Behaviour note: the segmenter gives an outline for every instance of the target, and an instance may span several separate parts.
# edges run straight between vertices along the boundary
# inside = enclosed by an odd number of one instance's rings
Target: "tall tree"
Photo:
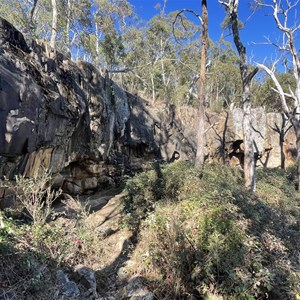
[[[297,142],[296,141],[297,146],[298,182],[298,188],[300,191],[300,63],[299,52],[296,47],[296,39],[300,29],[300,23],[296,20],[290,20],[289,18],[291,14],[296,15],[299,1],[294,1],[293,4],[288,0],[283,1],[281,0],[274,0],[264,3],[260,1],[256,1],[260,6],[264,6],[267,8],[272,9],[272,13],[274,21],[277,27],[283,34],[283,44],[279,45],[275,43],[271,43],[274,45],[280,50],[284,52],[284,59],[290,57],[292,61],[292,73],[295,79],[295,87],[289,86],[288,90],[284,90],[284,86],[280,82],[279,78],[276,74],[276,66],[278,60],[274,62],[271,68],[263,64],[258,64],[258,67],[266,72],[272,80],[275,86],[274,90],[278,93],[281,102],[282,110],[291,122],[295,131]],[[294,24],[289,26],[288,24]]]
[[[257,68],[250,72],[249,66],[247,62],[246,49],[241,40],[239,31],[238,10],[239,0],[229,0],[223,1],[219,0],[219,3],[225,6],[226,10],[229,15],[231,28],[235,45],[239,54],[240,61],[239,62],[240,67],[240,71],[243,87],[242,95],[243,111],[243,129],[244,151],[244,171],[245,187],[253,191],[255,188],[255,168],[254,149],[253,136],[251,124],[251,98],[250,87],[251,81],[259,69]]]
[[[143,97],[152,99],[152,101],[158,100],[178,105],[183,104],[188,101],[191,103],[195,98],[194,91],[195,84],[198,77],[200,61],[199,48],[199,38],[200,26],[196,25],[183,15],[177,18],[178,22],[173,21],[178,12],[172,12],[167,15],[161,13],[155,16],[145,24],[139,27],[131,26],[123,36],[126,55],[125,56],[124,62],[130,72],[126,73],[126,86],[131,91],[140,93]],[[191,97],[187,100],[188,93]]]
[[[118,70],[123,67],[122,63],[124,56],[123,34],[126,29],[126,20],[133,15],[133,8],[127,0],[95,0],[93,5],[94,15],[94,26],[95,30],[93,36],[94,45],[91,47],[93,59],[99,66],[112,72]]]
[[[202,168],[204,163],[205,153],[206,140],[205,135],[205,104],[206,94],[205,90],[206,76],[206,63],[208,44],[208,18],[207,1],[203,0],[201,5],[202,9],[202,25],[201,48],[201,55],[200,70],[198,84],[198,97],[199,113],[199,117],[197,135],[197,147],[195,165],[197,167]]]
[[[37,0],[32,1],[24,0],[2,0],[0,7],[0,13],[1,17],[5,18],[15,26],[21,31],[34,37],[37,37],[36,33],[37,29],[36,27],[37,11],[37,6],[41,6],[41,3],[38,3]],[[44,21],[47,17],[49,16],[45,16]],[[49,15],[46,13],[45,11],[45,15]]]
[[[50,46],[53,48],[55,48],[56,43],[57,31],[57,5],[56,0],[51,0],[52,10],[52,26],[51,33]]]
[[[92,3],[90,0],[59,0],[60,4],[58,10],[59,12],[64,11],[65,13],[62,18],[61,13],[59,13],[60,34],[57,43],[57,47],[62,52],[67,54],[73,58],[79,53],[83,53],[86,51],[90,52],[89,47],[84,43],[90,39],[90,34],[92,30],[92,15],[91,11]]]
[[[207,85],[207,105],[214,110],[219,111],[225,108],[229,108],[235,105],[239,107],[240,100],[240,96],[242,92],[242,83],[240,78],[239,63],[239,58],[236,53],[231,47],[231,43],[226,42],[222,39],[218,42],[214,43],[210,41],[210,47],[208,55],[208,70],[206,87]]]
[[[176,16],[175,22],[178,17],[182,18],[181,14],[185,12],[191,13],[195,15],[199,19],[202,26],[201,44],[200,65],[199,75],[195,78],[197,81],[198,95],[197,93],[198,107],[199,111],[198,118],[199,118],[196,139],[197,146],[195,164],[196,167],[202,168],[204,163],[206,139],[205,138],[205,107],[206,93],[205,89],[206,77],[206,64],[208,44],[208,18],[207,1],[205,0],[201,0],[202,17],[194,12],[193,10],[184,9],[178,12]]]

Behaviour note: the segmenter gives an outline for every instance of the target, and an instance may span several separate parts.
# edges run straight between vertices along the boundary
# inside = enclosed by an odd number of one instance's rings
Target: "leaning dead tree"
[[[245,187],[253,191],[255,189],[255,164],[254,153],[253,130],[251,124],[251,98],[250,87],[251,81],[259,69],[257,68],[251,71],[247,62],[246,49],[242,42],[240,38],[238,19],[238,10],[239,0],[232,0],[222,1],[220,0],[219,3],[225,6],[227,12],[230,18],[230,24],[233,35],[235,45],[237,49],[239,56],[239,64],[241,77],[243,85],[243,89],[242,96],[241,100],[243,105],[243,129],[244,151],[244,171]]]
[[[201,45],[200,71],[197,77],[197,87],[198,93],[197,93],[199,112],[198,126],[197,131],[196,140],[197,146],[195,164],[196,167],[202,168],[204,164],[205,154],[206,139],[205,134],[205,104],[206,94],[205,90],[206,82],[206,66],[208,43],[208,16],[207,1],[203,0],[201,2],[202,16],[198,15],[192,10],[184,9],[178,12],[175,19],[173,25],[175,24],[178,18],[182,20],[182,14],[186,12],[194,14],[199,20],[202,26]],[[174,30],[174,25],[173,28],[173,33],[175,37]]]
[[[296,48],[296,34],[300,27],[300,22],[296,23],[296,22],[291,26],[287,25],[292,23],[289,19],[289,16],[296,13],[297,6],[299,5],[300,0],[292,2],[288,0],[283,1],[281,0],[271,0],[267,2],[256,1],[258,5],[271,9],[274,21],[276,23],[277,27],[283,34],[282,44],[277,44],[272,42],[272,45],[276,47],[283,53],[283,57],[291,59],[292,72],[296,82],[296,87],[293,91],[291,87],[289,87],[289,91],[284,91],[276,76],[276,65],[280,60],[275,61],[271,67],[269,67],[263,64],[257,64],[258,67],[266,72],[272,80],[276,88],[273,89],[279,94],[282,110],[284,114],[288,117],[295,131],[297,142],[297,153],[298,187],[300,191],[300,61],[299,54]]]

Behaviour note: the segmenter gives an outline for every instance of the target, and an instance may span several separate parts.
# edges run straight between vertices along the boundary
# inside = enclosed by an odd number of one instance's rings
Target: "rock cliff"
[[[41,168],[50,169],[56,176],[56,182],[70,192],[77,193],[111,183],[115,174],[129,171],[133,168],[140,168],[143,161],[149,157],[161,158],[160,147],[172,141],[158,116],[152,113],[149,105],[135,96],[129,94],[107,76],[103,77],[92,64],[72,61],[43,42],[27,39],[4,19],[0,19],[0,174],[10,178],[19,173],[28,176],[36,176]],[[189,141],[180,143],[192,158],[193,148]],[[169,149],[163,148],[164,157],[168,160]],[[161,131],[155,137],[155,129]]]
[[[108,75],[103,77],[97,68],[88,63],[72,61],[43,42],[26,38],[4,19],[0,19],[0,176],[12,177],[16,174],[23,174],[27,176],[36,176],[41,168],[49,169],[55,176],[55,182],[71,193],[79,193],[113,183],[115,176],[139,169],[145,161],[155,158],[171,161],[175,159],[193,159],[195,154],[195,133],[197,129],[197,112],[191,108],[182,108],[175,112],[175,107],[152,106],[147,101],[127,92],[119,85],[111,80]],[[292,159],[295,140],[293,132],[280,114],[266,114],[261,108],[253,112],[253,126],[255,133],[256,151],[261,153],[260,164],[266,166],[280,166],[283,155]],[[242,113],[238,108],[230,112],[216,113],[207,113],[207,157],[211,160],[228,160],[231,145],[234,141],[242,138]]]

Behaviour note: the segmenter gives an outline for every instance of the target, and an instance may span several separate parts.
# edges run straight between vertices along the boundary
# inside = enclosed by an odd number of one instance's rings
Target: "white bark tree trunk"
[[[71,54],[71,48],[70,35],[71,19],[71,8],[72,10],[71,0],[68,0],[67,3],[67,16],[66,33],[66,46],[69,54]]]
[[[239,0],[230,0],[226,1],[218,1],[222,4],[227,8],[231,23],[231,27],[233,34],[234,42],[239,54],[240,60],[240,72],[243,84],[242,105],[243,103],[243,126],[244,154],[244,175],[245,187],[253,191],[255,190],[255,162],[254,155],[253,138],[251,122],[251,101],[250,86],[252,78],[254,77],[258,70],[257,68],[250,73],[249,68],[247,62],[246,49],[242,42],[240,38],[238,20],[238,10]]]
[[[266,72],[272,80],[276,88],[274,89],[278,94],[280,98],[282,110],[291,122],[295,131],[297,142],[297,155],[298,187],[299,192],[300,190],[300,118],[300,60],[295,42],[296,33],[300,28],[300,26],[287,27],[292,23],[288,18],[293,9],[295,10],[293,14],[297,12],[298,0],[293,3],[290,1],[273,0],[272,4],[260,2],[256,2],[261,6],[264,6],[273,10],[273,17],[278,29],[284,34],[283,44],[279,48],[290,54],[292,58],[293,73],[296,83],[295,91],[289,90],[289,92],[284,91],[275,74],[275,69],[277,61],[273,64],[272,69],[262,64],[257,64],[258,67]],[[287,98],[292,99],[294,104],[292,108],[287,103]]]
[[[51,0],[52,10],[52,29],[51,33],[50,46],[53,48],[55,48],[56,44],[57,30],[57,5],[56,0]]]

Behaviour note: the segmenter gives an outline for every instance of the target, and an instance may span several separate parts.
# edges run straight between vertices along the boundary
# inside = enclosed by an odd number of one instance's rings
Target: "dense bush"
[[[299,197],[295,189],[293,172],[284,172],[276,170],[259,170],[258,175],[257,193],[253,194],[243,189],[242,171],[218,164],[207,165],[201,172],[185,161],[155,168],[139,175],[128,181],[125,205],[127,215],[137,222],[130,222],[131,225],[142,224],[141,238],[144,242],[142,250],[150,255],[143,262],[145,275],[150,273],[159,299],[183,299],[190,294],[206,296],[211,294],[220,295],[227,299],[293,299],[300,292],[299,275],[294,269],[298,263],[295,258],[300,252],[299,228],[296,216],[300,216]]]

